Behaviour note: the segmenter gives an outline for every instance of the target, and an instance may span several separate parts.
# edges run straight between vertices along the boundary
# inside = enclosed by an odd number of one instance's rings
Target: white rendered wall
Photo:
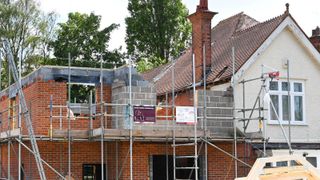
[[[286,28],[280,33],[270,45],[247,70],[239,80],[255,78],[260,76],[262,71],[261,65],[263,64],[276,69],[280,71],[280,79],[286,80],[287,74],[287,70],[283,65],[283,61],[289,59],[290,63],[290,77],[292,81],[296,80],[304,82],[305,94],[304,104],[305,108],[305,115],[306,123],[302,125],[291,125],[292,142],[316,142],[320,143],[320,64],[317,62],[288,28]],[[261,83],[258,79],[257,81],[246,83],[245,94],[246,108],[251,108],[253,105],[259,91]],[[286,142],[278,124],[267,123],[267,137],[270,137],[270,142]],[[236,108],[242,108],[243,98],[242,84],[235,87],[235,98]],[[246,132],[257,132],[259,129],[258,121],[251,121],[249,126]],[[213,90],[224,90],[231,84],[226,82],[226,84],[211,88]],[[287,135],[288,133],[288,125],[284,125]],[[241,130],[243,126],[240,122],[238,125]],[[269,118],[267,111],[265,114],[265,118]],[[240,112],[236,117],[243,117]],[[257,117],[258,115],[254,113],[253,117]]]

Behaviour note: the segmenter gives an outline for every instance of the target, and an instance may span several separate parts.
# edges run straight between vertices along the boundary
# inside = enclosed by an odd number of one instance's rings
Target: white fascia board
[[[264,42],[255,52],[246,62],[237,72],[234,76],[235,83],[236,82],[238,82],[241,77],[245,74],[246,70],[250,68],[252,65],[271,44],[284,29],[288,27],[297,38],[311,55],[315,58],[318,63],[320,64],[320,54],[315,48],[309,40],[290,16],[287,16],[282,22],[271,34]]]

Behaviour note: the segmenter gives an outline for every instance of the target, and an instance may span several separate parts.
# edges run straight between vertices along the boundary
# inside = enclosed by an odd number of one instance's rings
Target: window
[[[101,175],[101,164],[84,164],[83,167],[83,180],[102,180]],[[104,180],[106,179],[106,168],[104,164],[104,171],[105,177],[104,175]]]
[[[305,123],[305,115],[304,111],[305,107],[304,100],[304,83],[300,81],[291,81],[289,85],[288,82],[279,80],[281,81],[272,81],[269,83],[270,95],[270,99],[274,106],[270,103],[269,110],[269,117],[271,121],[277,121],[277,114],[280,121],[287,124],[290,119],[293,124]],[[290,98],[288,95],[288,89],[290,92]]]

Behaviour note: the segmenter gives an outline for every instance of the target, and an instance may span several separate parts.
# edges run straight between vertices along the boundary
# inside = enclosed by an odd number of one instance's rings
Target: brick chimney
[[[312,30],[312,37],[311,35],[310,40],[317,50],[320,52],[320,29],[317,25],[316,29]]]
[[[207,69],[211,68],[211,21],[214,15],[218,13],[212,12],[208,10],[208,0],[200,0],[200,2],[198,6],[197,7],[196,12],[188,16],[188,19],[191,21],[192,25],[192,49],[195,55],[196,77],[196,82],[199,82],[203,77],[203,47],[205,47],[205,61]]]

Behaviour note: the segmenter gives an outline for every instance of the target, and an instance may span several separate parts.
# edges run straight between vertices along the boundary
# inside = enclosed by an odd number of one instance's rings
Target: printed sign
[[[135,106],[133,107],[134,121],[136,123],[155,123],[156,121],[155,113],[156,115],[155,107],[153,106]]]
[[[194,107],[188,106],[177,106],[176,109],[176,121],[177,123],[181,123],[194,124],[195,120],[194,119],[195,115],[197,115],[196,111],[195,113],[194,111]]]

